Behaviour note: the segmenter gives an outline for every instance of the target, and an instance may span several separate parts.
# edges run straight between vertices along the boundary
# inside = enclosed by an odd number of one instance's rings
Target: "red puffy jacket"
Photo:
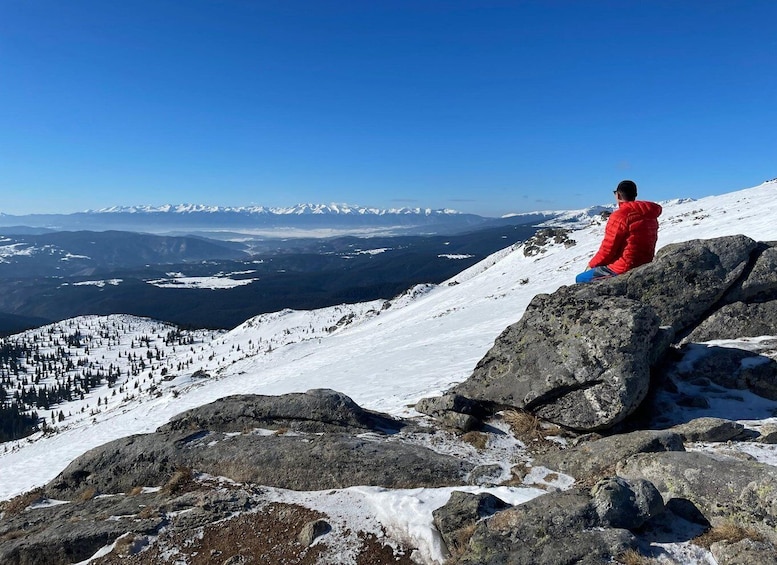
[[[660,204],[647,201],[626,201],[620,203],[618,209],[611,214],[606,225],[604,238],[598,251],[588,264],[590,268],[604,265],[617,274],[622,274],[636,267],[653,261],[658,233],[658,218],[662,211]]]

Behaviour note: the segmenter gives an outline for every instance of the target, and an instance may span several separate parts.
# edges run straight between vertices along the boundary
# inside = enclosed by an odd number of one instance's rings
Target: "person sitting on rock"
[[[646,201],[637,201],[637,186],[632,180],[622,180],[614,192],[619,207],[609,216],[606,226],[604,238],[598,251],[588,264],[588,269],[576,276],[576,283],[585,283],[619,275],[653,260],[658,233],[658,220],[663,208],[657,203]]]

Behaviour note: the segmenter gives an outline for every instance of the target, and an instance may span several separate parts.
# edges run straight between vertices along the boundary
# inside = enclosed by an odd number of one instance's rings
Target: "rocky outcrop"
[[[241,485],[257,485],[309,491],[369,485],[391,488],[410,488],[464,485],[474,465],[403,439],[398,431],[415,425],[363,409],[342,393],[323,389],[274,397],[244,395],[228,397],[182,414],[152,433],[132,436],[107,443],[80,456],[29,501],[67,501],[59,505],[46,504],[4,512],[0,524],[0,562],[4,564],[60,564],[83,561],[124,535],[139,542],[158,534],[161,529],[171,529],[179,535],[195,535],[197,529],[265,505],[261,492]],[[307,546],[324,533],[325,526],[318,520],[309,521],[297,534],[300,546]],[[219,477],[216,489],[202,477]],[[220,486],[226,478],[236,486],[227,490]]]
[[[454,491],[446,504],[433,512],[434,524],[444,540],[450,554],[457,555],[463,552],[475,526],[481,520],[509,507],[509,505],[497,497],[486,493],[474,494],[458,491]]]
[[[46,487],[46,494],[51,498],[71,500],[87,490],[103,494],[126,493],[140,486],[165,484],[179,469],[192,469],[237,481],[291,489],[313,490],[339,488],[364,484],[396,488],[430,487],[447,485],[461,481],[471,467],[456,459],[417,445],[388,440],[385,431],[400,429],[402,423],[387,416],[364,411],[345,395],[328,390],[319,389],[276,397],[255,396],[255,408],[249,396],[228,397],[184,413],[152,434],[137,435],[113,441],[89,451],[75,460]],[[309,409],[293,419],[291,407],[299,406]],[[258,426],[277,427],[276,432]],[[315,431],[301,434],[301,429]]]
[[[650,377],[649,359],[653,356],[654,341],[659,332],[659,320],[652,310],[634,299],[601,297],[593,287],[564,287],[552,295],[539,295],[529,304],[522,319],[505,330],[485,357],[480,361],[469,379],[452,390],[456,393],[496,407],[513,407],[532,412],[545,419],[576,430],[591,430],[609,427],[620,421],[637,408],[647,394]],[[619,332],[593,330],[610,325],[623,329]]]
[[[597,505],[588,491],[573,489],[568,491],[552,493],[531,500],[525,503],[500,512],[476,525],[474,531],[462,553],[455,558],[455,563],[463,565],[492,565],[515,564],[556,565],[560,563],[599,564],[610,562],[616,557],[635,547],[637,543],[636,537],[626,529],[612,526],[597,513]]]
[[[661,248],[654,261],[623,275],[592,284],[563,287],[552,294],[535,296],[520,320],[503,331],[467,380],[453,388],[448,394],[465,396],[494,411],[506,408],[525,410],[556,424],[578,431],[597,431],[609,429],[632,415],[647,397],[652,371],[664,363],[668,348],[682,344],[684,335],[723,338],[777,331],[777,318],[771,302],[760,302],[777,296],[777,276],[769,269],[776,263],[774,248],[739,235],[708,240],[695,240]],[[733,377],[743,386],[773,398],[773,362],[766,359],[761,362],[743,361]],[[731,309],[741,311],[743,323],[725,323]]]
[[[680,379],[690,381],[700,377],[727,389],[748,390],[767,399],[777,400],[777,362],[755,351],[749,351],[728,347],[689,345],[686,350],[701,352],[697,357],[689,356],[688,360],[676,367],[673,375]],[[772,341],[758,345],[758,349],[773,349],[776,344]]]
[[[753,303],[737,302],[724,305],[702,321],[688,336],[684,342],[700,342],[726,338],[727,336],[752,337],[777,335],[777,299],[766,302]]]
[[[738,235],[704,240],[693,240],[665,246],[658,251],[653,262],[633,270],[624,276],[612,278],[597,286],[603,294],[611,296],[627,296],[653,308],[664,326],[671,326],[677,334],[696,326],[720,301],[727,291],[738,282],[755,258],[759,244],[746,236]]]
[[[773,539],[777,533],[777,469],[772,466],[749,461],[744,461],[696,452],[639,453],[619,463],[617,470],[618,475],[626,478],[649,480],[667,498],[677,498],[689,500],[711,521],[716,518],[725,518],[765,529]]]
[[[620,434],[589,441],[582,441],[577,445],[563,450],[540,453],[535,457],[535,463],[552,469],[558,470],[584,481],[590,477],[600,477],[615,473],[615,463],[637,453],[672,451],[684,451],[684,445],[680,436],[670,431],[658,431],[643,430],[624,434]]]
[[[161,432],[184,430],[198,430],[205,429],[216,432],[240,432],[257,428],[290,430],[309,433],[335,432],[378,431],[394,433],[405,424],[385,415],[365,410],[344,394],[329,389],[315,389],[302,393],[292,393],[279,396],[247,395],[230,396],[182,413],[160,428]]]

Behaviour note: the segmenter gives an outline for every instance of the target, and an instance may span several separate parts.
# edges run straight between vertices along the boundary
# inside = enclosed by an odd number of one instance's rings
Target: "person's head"
[[[633,181],[629,180],[622,180],[618,185],[614,192],[616,196],[619,200],[626,201],[634,201],[637,196],[637,186]]]

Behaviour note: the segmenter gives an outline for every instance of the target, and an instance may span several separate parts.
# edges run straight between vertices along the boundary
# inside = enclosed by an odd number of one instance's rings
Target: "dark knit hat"
[[[621,194],[624,199],[628,200],[632,200],[636,199],[637,195],[637,186],[633,181],[629,180],[622,180],[618,185],[616,190]]]

